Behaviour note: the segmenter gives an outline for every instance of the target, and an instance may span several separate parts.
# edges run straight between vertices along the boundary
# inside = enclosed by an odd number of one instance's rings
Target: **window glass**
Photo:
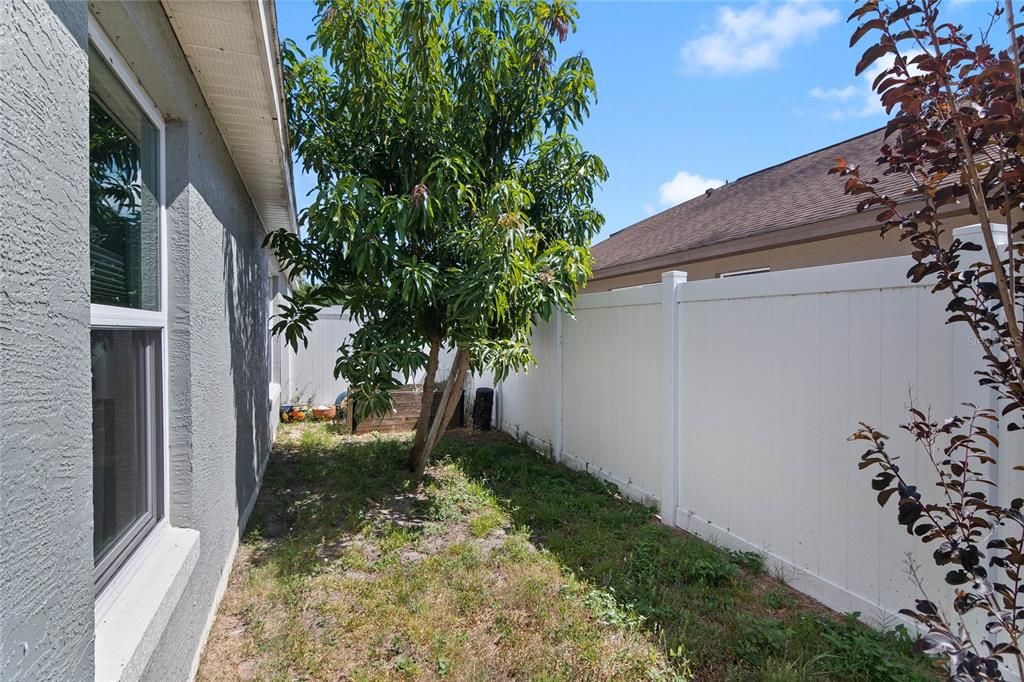
[[[98,566],[127,536],[140,534],[157,516],[159,435],[160,359],[158,330],[94,329],[91,334],[93,418],[94,552]]]
[[[92,320],[91,345],[92,379],[94,548],[96,591],[100,592],[163,516],[164,425],[162,403],[164,321],[160,313],[161,228],[159,174],[162,140],[157,119],[151,119],[123,83],[133,82],[124,64],[112,53],[122,81],[100,49],[89,43],[90,134],[90,248]],[[106,306],[117,306],[122,310],[112,316]]]
[[[97,304],[152,310],[159,308],[159,225],[157,183],[158,179],[159,133],[95,48],[90,47],[90,222],[91,300]]]

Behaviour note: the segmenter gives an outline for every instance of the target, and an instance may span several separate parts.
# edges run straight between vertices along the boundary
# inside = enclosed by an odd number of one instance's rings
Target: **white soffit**
[[[237,169],[268,232],[281,228],[296,230],[296,216],[281,75],[275,10],[272,0],[226,0],[215,2],[197,2],[193,0],[162,0],[163,6]]]

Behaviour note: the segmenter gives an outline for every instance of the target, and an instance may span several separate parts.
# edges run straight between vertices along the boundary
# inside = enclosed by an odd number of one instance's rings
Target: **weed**
[[[730,551],[728,554],[731,561],[736,565],[752,573],[756,574],[761,573],[764,569],[764,559],[763,555],[757,552],[749,551]]]
[[[299,443],[301,448],[307,451],[322,450],[327,448],[331,445],[332,441],[331,435],[323,425],[317,424],[303,430],[300,436]]]
[[[797,661],[778,658],[770,658],[765,661],[761,668],[759,679],[765,682],[814,682],[822,678],[817,666],[822,656],[818,656],[805,661]]]
[[[760,554],[727,551],[652,521],[650,509],[624,499],[616,487],[557,465],[502,435],[445,437],[423,482],[412,480],[401,468],[410,438],[343,436],[322,423],[283,426],[199,672],[199,680],[231,678],[244,660],[256,679],[309,679],[400,680],[416,678],[570,680],[764,680],[769,682],[939,680],[922,659],[912,656],[906,633],[877,634],[858,624],[808,612],[765,572]]]
[[[568,596],[573,599],[580,598],[582,602],[592,610],[600,623],[623,628],[634,631],[640,629],[645,621],[644,617],[636,613],[632,604],[621,604],[615,599],[614,590],[589,589],[580,597],[577,590],[569,592]]]
[[[737,636],[735,647],[736,655],[741,659],[751,664],[758,665],[764,664],[767,660],[781,655],[784,651],[786,643],[792,632],[780,621],[749,614],[737,616],[736,622]]]
[[[498,509],[490,508],[474,514],[468,520],[468,526],[471,533],[474,537],[480,538],[486,536],[492,531],[500,528],[507,523],[507,516]]]
[[[402,673],[407,676],[412,677],[417,673],[418,668],[415,661],[409,655],[402,654],[395,659],[394,666],[395,670]]]
[[[682,574],[691,580],[701,581],[710,585],[720,585],[732,579],[737,574],[737,566],[724,556],[710,555],[710,556],[697,558],[685,563],[682,568]]]
[[[763,604],[769,609],[773,611],[792,608],[798,603],[794,596],[784,586],[778,585],[772,587],[765,592],[762,597]]]
[[[830,656],[824,660],[823,670],[839,679],[853,679],[874,681],[899,680],[913,681],[930,679],[927,676],[907,665],[906,660],[914,641],[904,625],[898,625],[894,630],[880,631],[869,628],[857,620],[858,614],[851,614],[841,621],[815,619],[830,652]]]
[[[789,585],[795,578],[798,572],[797,568],[791,565],[780,562],[773,562],[771,565],[770,574],[775,580],[782,584]]]

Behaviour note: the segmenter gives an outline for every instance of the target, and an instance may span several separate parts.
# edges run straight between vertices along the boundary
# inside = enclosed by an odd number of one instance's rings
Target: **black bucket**
[[[473,404],[472,415],[473,428],[477,430],[491,430],[491,419],[494,397],[494,392],[492,388],[477,388],[475,394],[475,399]]]

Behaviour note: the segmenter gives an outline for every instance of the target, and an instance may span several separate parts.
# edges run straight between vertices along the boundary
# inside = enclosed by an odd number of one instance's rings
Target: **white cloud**
[[[852,118],[885,115],[885,110],[881,103],[879,95],[872,90],[873,81],[884,71],[892,67],[895,57],[889,54],[878,60],[862,74],[860,83],[842,88],[831,88],[813,87],[808,94],[811,98],[827,101],[832,101],[844,104],[843,108],[835,108],[829,112],[829,117],[834,120],[842,120]],[[908,61],[922,52],[912,51],[905,54]],[[919,71],[911,64],[910,69],[912,74]]]
[[[777,66],[782,52],[799,42],[813,39],[822,28],[837,23],[840,19],[840,12],[813,3],[792,0],[780,5],[759,4],[740,10],[729,7],[719,9],[715,26],[707,33],[685,43],[680,52],[683,63],[691,71],[710,70],[717,73],[743,73]]]
[[[656,209],[652,203],[644,203],[643,208],[642,206],[645,216],[649,216],[655,213]]]
[[[856,85],[851,85],[840,89],[835,88],[829,89],[824,89],[820,87],[813,88],[808,94],[813,98],[823,100],[831,100],[846,101],[862,93]]]
[[[683,202],[702,194],[708,189],[716,188],[724,184],[722,180],[707,178],[680,170],[670,181],[662,184],[659,189],[659,201],[664,206],[672,206]]]

